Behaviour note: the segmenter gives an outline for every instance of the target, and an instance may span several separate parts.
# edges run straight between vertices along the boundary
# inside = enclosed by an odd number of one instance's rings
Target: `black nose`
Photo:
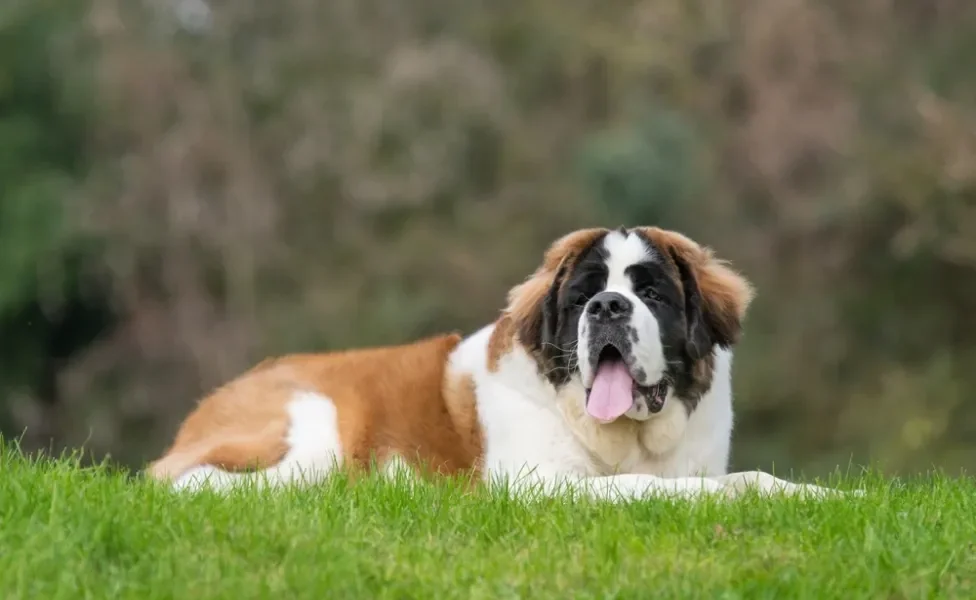
[[[633,308],[633,304],[624,296],[617,292],[601,292],[593,297],[589,302],[587,306],[586,311],[590,318],[600,320],[616,320],[626,318],[632,314]]]

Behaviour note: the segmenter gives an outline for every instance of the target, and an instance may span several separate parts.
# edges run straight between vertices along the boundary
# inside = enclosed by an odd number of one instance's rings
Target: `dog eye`
[[[566,295],[567,306],[572,307],[582,307],[595,295],[600,291],[599,287],[596,287],[588,285],[580,285],[569,288]]]
[[[574,290],[568,296],[567,306],[572,307],[581,307],[589,301],[591,294],[578,290]]]
[[[650,286],[646,286],[639,291],[639,296],[644,299],[654,301],[661,301],[662,297],[654,288]]]

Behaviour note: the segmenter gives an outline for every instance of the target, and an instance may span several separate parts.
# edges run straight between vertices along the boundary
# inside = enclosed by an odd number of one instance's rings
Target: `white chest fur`
[[[582,385],[570,384],[559,393],[539,376],[536,364],[523,352],[516,349],[501,360],[497,372],[488,372],[484,367],[487,342],[491,331],[489,326],[466,340],[452,358],[452,368],[473,374],[478,385],[478,410],[485,437],[486,467],[507,470],[523,465],[550,470],[577,472],[581,475],[608,475],[620,473],[650,474],[665,477],[700,475],[716,476],[726,473],[732,424],[730,373],[731,356],[723,351],[717,356],[712,387],[690,416],[680,401],[670,399],[660,414],[644,422],[622,419],[610,424],[599,424],[585,413]]]
[[[587,414],[584,407],[583,392],[581,387],[572,384],[556,398],[556,405],[566,425],[582,447],[586,449],[594,463],[597,472],[602,475],[617,473],[635,472],[652,457],[659,460],[671,452],[679,441],[687,421],[684,408],[677,402],[669,402],[658,416],[644,422],[622,418],[612,423],[600,424]]]
[[[696,475],[718,475],[726,473],[732,426],[731,387],[731,354],[721,350],[717,356],[712,387],[690,415],[682,402],[670,398],[661,413],[644,422],[622,419],[609,424],[600,424],[587,415],[584,407],[582,387],[570,385],[558,396],[557,405],[568,428],[590,455],[599,474],[640,473],[672,477]]]

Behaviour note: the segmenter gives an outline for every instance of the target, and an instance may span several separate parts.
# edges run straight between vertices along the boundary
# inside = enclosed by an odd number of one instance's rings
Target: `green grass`
[[[887,598],[976,597],[976,485],[970,480],[935,476],[909,481],[893,481],[874,476],[831,483],[868,489],[864,497],[822,501],[749,497],[733,502],[654,501],[617,506],[555,500],[528,504],[502,495],[464,494],[457,486],[428,484],[410,494],[404,486],[371,479],[352,485],[338,478],[312,490],[277,492],[240,491],[225,497],[210,493],[182,496],[104,467],[82,468],[72,460],[29,461],[9,450],[0,452],[0,597],[4,599],[159,598],[431,598]]]

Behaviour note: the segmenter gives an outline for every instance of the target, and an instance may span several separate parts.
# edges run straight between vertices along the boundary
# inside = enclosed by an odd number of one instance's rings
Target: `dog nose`
[[[633,308],[633,304],[624,296],[617,292],[601,292],[593,297],[587,306],[586,310],[590,318],[600,320],[616,320],[626,318],[632,314]]]

